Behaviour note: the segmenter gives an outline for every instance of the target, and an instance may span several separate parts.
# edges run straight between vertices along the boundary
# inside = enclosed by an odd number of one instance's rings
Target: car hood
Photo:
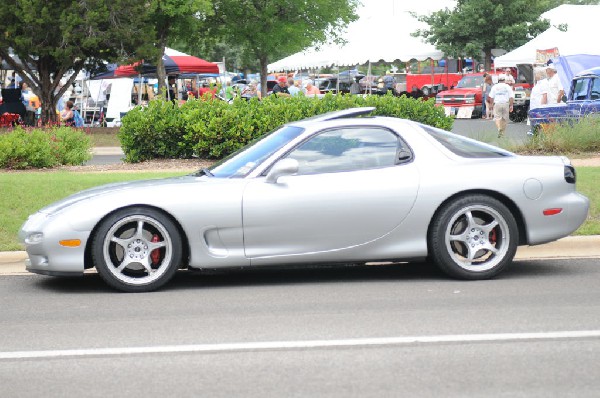
[[[83,200],[120,191],[132,190],[151,186],[155,188],[158,186],[166,186],[174,184],[180,184],[190,182],[197,182],[204,179],[191,175],[165,178],[161,179],[154,179],[115,183],[108,184],[95,187],[78,192],[45,207],[39,211],[40,213],[51,214],[55,213],[66,207]]]

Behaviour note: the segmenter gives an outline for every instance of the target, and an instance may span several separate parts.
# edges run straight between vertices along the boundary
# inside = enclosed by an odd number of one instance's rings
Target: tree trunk
[[[267,85],[268,67],[268,63],[267,65],[268,60],[266,56],[265,57],[264,55],[259,57],[260,66],[261,70],[260,74],[261,80],[261,88],[260,86],[262,97],[264,98],[267,94]]]
[[[492,57],[491,49],[484,49],[485,58],[484,61],[484,67],[486,71],[490,71],[491,69],[491,55]]]
[[[158,41],[157,46],[159,50],[159,54],[157,56],[156,69],[157,67],[158,91],[159,95],[163,95],[161,94],[164,93],[165,97],[168,96],[168,89],[169,89],[166,85],[166,80],[167,78],[163,60],[163,56],[165,52],[167,38],[167,34],[168,28],[164,28],[159,32],[158,37]],[[170,97],[169,100],[173,100]]]

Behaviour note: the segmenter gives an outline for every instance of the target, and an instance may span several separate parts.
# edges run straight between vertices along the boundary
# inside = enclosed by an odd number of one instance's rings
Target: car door
[[[586,103],[590,101],[588,101],[588,96],[590,85],[591,79],[587,78],[580,79],[576,79],[572,87],[573,91],[571,94],[571,100],[567,102],[566,115],[568,120],[578,120],[585,112],[586,107],[587,109]]]
[[[389,233],[401,223],[413,206],[419,186],[419,176],[408,148],[398,136],[384,127],[359,127],[330,129],[314,135],[287,154],[286,158],[298,160],[299,168],[297,175],[281,176],[276,183],[267,183],[264,178],[258,178],[248,184],[243,196],[243,216],[245,253],[249,258],[295,256],[304,254],[340,250],[367,244]]]

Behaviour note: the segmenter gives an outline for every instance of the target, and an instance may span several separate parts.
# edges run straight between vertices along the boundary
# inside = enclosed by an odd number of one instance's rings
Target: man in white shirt
[[[564,90],[561,83],[559,78],[555,67],[553,64],[549,64],[546,68],[547,77],[548,85],[548,104],[553,104],[562,102],[562,98],[564,94]]]
[[[493,106],[495,123],[498,129],[498,138],[502,138],[509,120],[509,113],[513,110],[514,94],[512,87],[505,82],[506,78],[504,74],[498,75],[498,83],[493,86],[489,94]]]

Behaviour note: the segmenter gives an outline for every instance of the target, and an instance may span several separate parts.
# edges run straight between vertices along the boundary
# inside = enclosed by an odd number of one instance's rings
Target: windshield
[[[483,82],[483,76],[465,76],[457,83],[456,88],[477,88],[482,86]]]
[[[439,129],[424,125],[421,125],[422,128],[445,147],[456,155],[467,158],[496,158],[509,157],[515,155],[510,152],[504,150],[500,148],[490,145],[465,137]]]
[[[205,170],[201,173],[220,178],[243,177],[247,175],[256,167],[270,156],[289,142],[300,135],[304,130],[303,128],[290,126],[283,126],[283,127],[260,138],[254,142],[225,158],[208,169],[208,174]]]

